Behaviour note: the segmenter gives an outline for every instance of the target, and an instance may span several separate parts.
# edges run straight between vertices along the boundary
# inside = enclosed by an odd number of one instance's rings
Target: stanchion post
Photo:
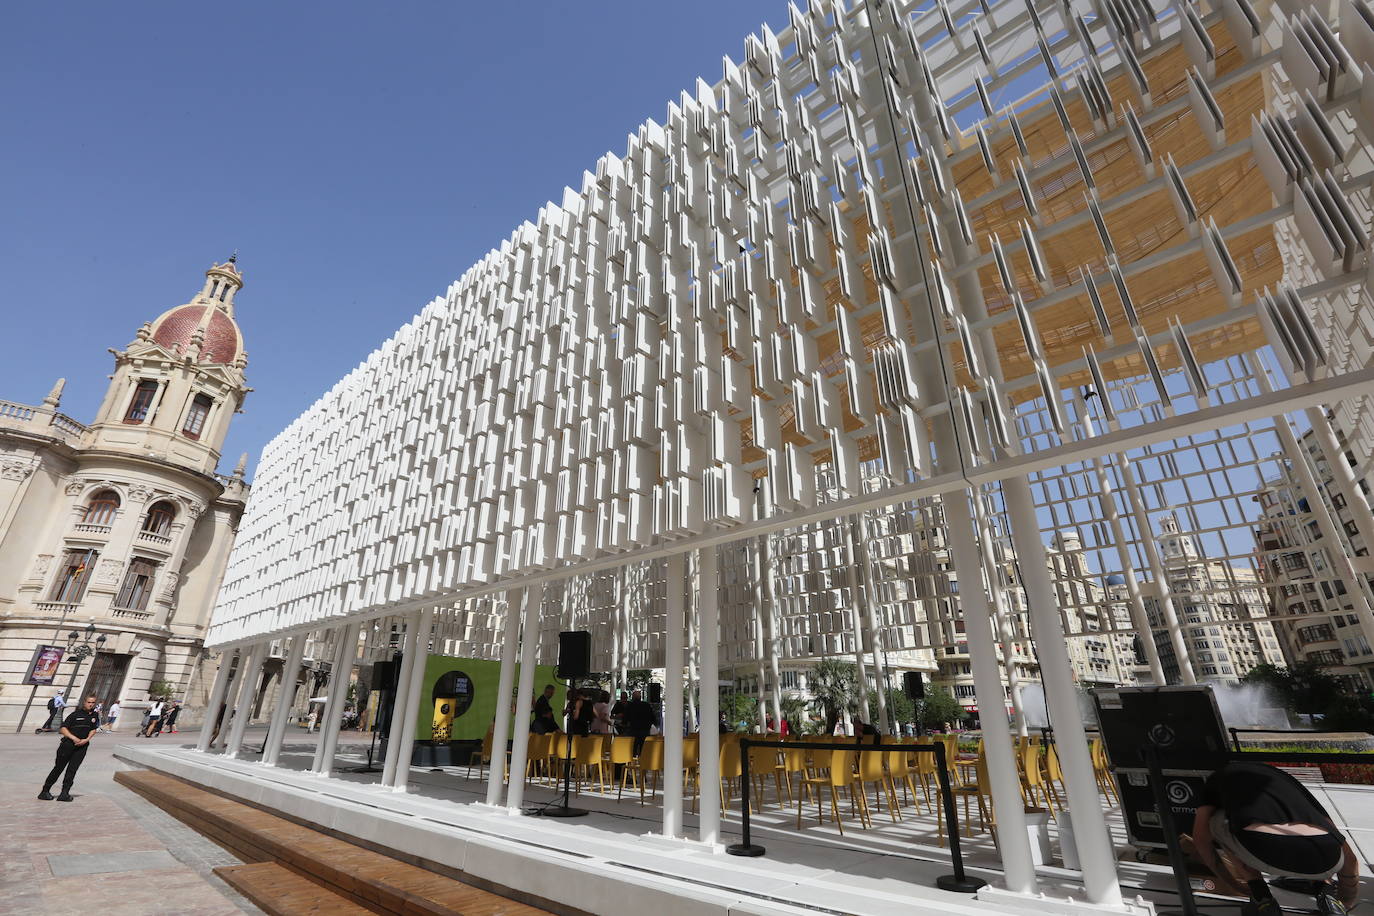
[[[747,857],[759,857],[765,853],[765,848],[751,843],[750,828],[750,813],[751,803],[750,794],[749,747],[756,743],[746,739],[739,740],[741,760],[741,795],[742,817],[742,839],[740,843],[728,845],[725,850],[731,855]]]
[[[1141,750],[1147,768],[1154,802],[1158,815],[1182,908],[1182,916],[1199,916],[1199,912],[1195,901],[1185,856],[1179,842],[1179,835],[1175,826],[1172,808],[1165,785],[1156,745],[1147,742]]]
[[[967,876],[963,865],[958,821],[944,747],[941,742],[934,742],[933,746],[937,767],[937,776],[945,812],[946,823],[952,860],[953,874],[940,876],[936,880],[937,887],[944,890],[962,893],[974,893],[988,883],[984,880]]]

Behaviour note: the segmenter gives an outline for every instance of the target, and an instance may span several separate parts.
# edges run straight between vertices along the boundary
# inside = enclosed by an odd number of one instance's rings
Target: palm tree
[[[857,672],[855,664],[837,659],[823,659],[814,668],[809,679],[814,701],[826,716],[826,733],[832,733],[841,716],[850,710],[853,705]]]

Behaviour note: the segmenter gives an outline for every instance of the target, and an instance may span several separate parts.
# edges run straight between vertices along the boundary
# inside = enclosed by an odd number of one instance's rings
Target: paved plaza
[[[211,872],[214,867],[237,864],[240,860],[150,803],[112,781],[115,771],[129,767],[114,758],[116,746],[144,742],[129,735],[97,735],[75,782],[73,803],[42,802],[35,797],[51,764],[58,739],[54,734],[37,735],[0,734],[0,791],[7,802],[0,809],[0,914],[131,916],[231,916],[261,912]],[[146,741],[147,745],[186,745],[195,735],[187,732]],[[347,732],[342,743],[352,743]],[[314,740],[302,732],[303,741]]]

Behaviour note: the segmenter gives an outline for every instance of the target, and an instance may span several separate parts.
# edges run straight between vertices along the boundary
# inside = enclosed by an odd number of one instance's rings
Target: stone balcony
[[[76,444],[87,431],[88,427],[69,417],[43,406],[36,406],[0,400],[0,430],[11,429],[20,430],[59,439],[71,444]]]

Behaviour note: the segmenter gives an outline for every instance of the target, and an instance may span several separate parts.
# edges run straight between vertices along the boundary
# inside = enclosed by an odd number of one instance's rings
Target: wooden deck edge
[[[289,823],[344,842],[509,900],[546,911],[557,916],[597,916],[593,913],[493,882],[437,861],[414,855],[301,818],[229,792],[138,763],[136,769],[116,772],[114,779],[180,819],[189,822],[190,818],[203,821],[162,793],[144,792],[136,774],[148,773],[228,801],[269,814]],[[250,847],[241,852],[229,843],[222,827],[216,827],[219,837],[209,833],[205,834],[238,856],[256,863],[274,861],[333,892],[375,910],[377,904],[293,863],[290,849],[273,850]],[[397,888],[386,887],[382,881],[373,884],[414,902],[404,912],[413,913],[446,914],[452,912]]]

